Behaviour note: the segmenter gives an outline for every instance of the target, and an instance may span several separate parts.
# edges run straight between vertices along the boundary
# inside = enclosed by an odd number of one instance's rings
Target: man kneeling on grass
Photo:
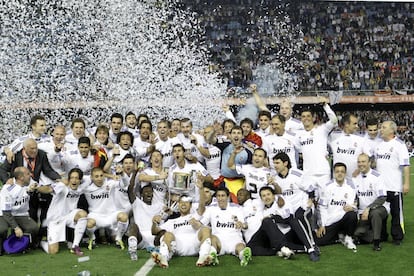
[[[184,256],[189,256],[200,255],[195,265],[199,266],[214,265],[218,263],[216,255],[212,254],[211,239],[211,232],[210,228],[203,226],[197,219],[197,214],[191,213],[192,198],[184,195],[180,197],[178,205],[180,217],[169,219],[164,223],[160,225],[162,219],[160,215],[154,216],[152,228],[152,233],[156,235],[164,230],[166,231],[161,238],[161,240],[159,252],[153,252],[152,255],[154,262],[163,268],[167,268],[169,266],[168,262],[173,255]]]

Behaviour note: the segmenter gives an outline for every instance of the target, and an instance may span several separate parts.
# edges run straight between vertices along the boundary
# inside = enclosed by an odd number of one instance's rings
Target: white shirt
[[[47,220],[48,222],[62,218],[77,208],[78,201],[81,194],[82,194],[82,190],[79,188],[76,190],[72,190],[71,188],[60,182],[55,182],[57,183],[52,183],[50,187],[54,190],[52,193],[53,197],[48,210],[47,215]]]
[[[205,159],[206,168],[209,173],[213,178],[213,179],[217,179],[220,177],[221,173],[221,150],[217,147],[213,145],[209,144],[208,144],[203,145],[207,148],[210,154],[210,157],[204,157]]]
[[[384,184],[380,175],[377,171],[371,169],[366,175],[361,173],[352,179],[355,186],[356,191],[358,198],[358,213],[360,214],[372,203],[379,197],[383,196],[387,196],[387,192],[385,189]]]
[[[237,163],[236,168],[237,173],[245,176],[245,187],[249,192],[250,190],[251,198],[253,199],[260,198],[259,193],[260,189],[265,186],[268,186],[268,181],[267,177],[270,175],[270,171],[268,168],[264,167],[257,168],[250,164],[238,165]]]
[[[159,139],[158,140],[155,145],[155,148],[161,152],[163,157],[163,166],[164,168],[168,168],[173,165],[174,161],[174,157],[172,153],[173,151],[173,146],[177,144],[181,144],[181,141],[177,138],[176,137],[172,138],[168,137],[167,141],[163,141]]]
[[[290,169],[287,175],[283,178],[279,175],[275,175],[275,182],[279,185],[282,190],[282,194],[284,199],[291,205],[293,214],[300,208],[306,210],[309,196],[307,192],[314,190],[316,185],[314,183],[310,183],[307,179],[303,177],[303,171],[296,169]]]
[[[285,131],[283,135],[281,136],[274,134],[266,136],[263,140],[263,149],[265,149],[267,153],[270,167],[274,169],[273,158],[274,156],[281,152],[286,153],[289,157],[291,164],[292,168],[297,168],[297,164],[296,160],[297,150],[300,147],[298,137],[297,135],[289,131]]]
[[[155,180],[150,182],[146,182],[142,181],[141,182],[140,186],[143,187],[151,183],[151,184],[153,188],[153,202],[157,202],[161,204],[163,204],[164,203],[166,199],[166,195],[168,191],[168,188],[166,180],[160,180]],[[151,168],[153,167],[146,167],[141,173],[141,174],[145,174],[151,176],[155,176],[160,175]]]
[[[38,148],[46,152],[49,162],[51,166],[55,171],[61,175],[65,174],[65,170],[63,164],[63,154],[66,150],[65,146],[58,152],[55,151],[55,146],[56,146],[52,139],[51,140],[46,142],[38,144]]]
[[[89,213],[108,214],[117,211],[114,201],[113,190],[121,186],[119,181],[109,180],[107,179],[103,185],[99,187],[92,183],[88,186],[86,188],[84,192],[86,198],[89,205]]]
[[[228,203],[226,209],[222,209],[216,204],[208,206],[205,211],[200,220],[204,225],[211,225],[212,234],[217,236],[219,238],[227,238],[230,236],[234,236],[238,237],[242,239],[241,229],[236,229],[236,222],[240,221],[245,224],[245,217],[242,208],[238,205],[232,203]]]
[[[16,139],[11,143],[7,146],[14,154],[21,150],[23,147],[24,141],[30,138],[34,139],[37,143],[38,145],[42,143],[48,142],[52,139],[51,138],[49,135],[45,134],[43,134],[39,137],[35,137],[32,132],[31,132],[26,135],[20,137]]]
[[[0,192],[0,216],[3,216],[2,211],[11,211],[12,216],[29,216],[29,199],[30,197],[27,191],[28,187],[26,186],[22,186],[15,184],[4,184]]]
[[[352,179],[352,174],[357,168],[357,162],[358,156],[362,153],[369,154],[369,150],[365,145],[363,137],[353,134],[346,134],[342,132],[337,138],[330,143],[331,148],[333,156],[333,163],[341,162],[345,164],[347,168],[347,177]]]
[[[192,155],[194,155],[200,163],[203,163],[204,161],[204,157],[199,151],[196,145],[192,143],[191,144],[191,139],[189,137],[185,137],[184,134],[180,133],[178,133],[176,138],[178,138],[181,142],[181,143],[184,147],[186,151],[190,151]],[[198,134],[193,132],[191,135],[195,136],[197,140],[197,144],[202,145],[206,143],[204,137]]]
[[[346,213],[343,209],[345,205],[349,205],[354,206],[356,211],[355,198],[356,200],[356,192],[351,182],[345,180],[342,186],[338,185],[335,181],[330,182],[322,192],[319,201],[319,207],[321,216],[321,220],[322,226],[328,226],[341,220]]]
[[[92,156],[89,152],[87,157],[82,157],[78,150],[74,150],[70,151],[67,151],[63,152],[62,165],[67,175],[72,168],[78,168],[82,170],[82,172],[86,175],[90,175],[91,171],[94,166],[94,156]]]
[[[387,191],[402,192],[402,184],[403,176],[402,167],[410,165],[409,161],[409,157],[408,150],[404,142],[396,137],[387,142],[385,141],[379,143],[375,150],[375,154],[377,167],[378,172],[381,174]]]

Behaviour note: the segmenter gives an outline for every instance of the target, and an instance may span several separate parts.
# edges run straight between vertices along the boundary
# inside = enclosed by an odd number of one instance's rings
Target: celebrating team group
[[[0,180],[3,184],[0,194],[0,241],[2,245],[9,230],[18,237],[31,234],[31,248],[41,247],[50,254],[57,254],[60,243],[66,242],[72,253],[82,257],[82,241],[86,241],[88,250],[94,250],[98,234],[106,233],[121,250],[127,249],[132,260],[138,260],[137,249],[149,249],[155,263],[166,269],[172,256],[198,256],[196,266],[218,265],[220,255],[232,254],[240,258],[240,266],[246,266],[253,256],[277,256],[288,259],[297,254],[308,254],[310,261],[319,261],[321,254],[320,246],[341,242],[347,249],[356,250],[359,244],[370,244],[375,251],[381,251],[381,243],[387,241],[389,230],[394,245],[399,246],[404,239],[403,195],[409,192],[410,175],[408,150],[404,142],[396,136],[397,127],[394,121],[379,122],[377,117],[367,121],[365,136],[357,135],[358,119],[354,114],[345,114],[339,123],[326,98],[320,98],[320,105],[300,110],[300,120],[292,117],[292,105],[287,101],[282,101],[278,114],[274,114],[268,109],[252,85],[253,94],[260,110],[257,119],[259,127],[255,131],[255,122],[247,117],[238,123],[229,109],[225,108],[226,119],[222,123],[215,122],[195,132],[190,118],[158,121],[155,128],[147,115],[112,113],[109,124],[87,127],[81,118],[72,119],[70,130],[61,125],[54,126],[51,136],[46,134],[47,122],[43,115],[35,115],[30,119],[31,131],[2,148],[4,160],[0,167]],[[326,120],[317,123],[315,113],[316,107],[324,111]],[[387,218],[391,215],[391,225],[387,228]]]

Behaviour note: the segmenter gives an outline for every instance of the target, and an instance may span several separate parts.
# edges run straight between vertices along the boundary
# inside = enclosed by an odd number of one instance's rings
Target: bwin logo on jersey
[[[285,147],[286,148],[278,149],[274,148],[273,151],[274,154],[277,154],[282,152],[285,153],[289,153],[291,152],[291,148]]]
[[[182,227],[188,225],[189,225],[189,221],[187,219],[186,221],[179,223],[174,223],[173,228],[174,226],[174,230],[175,229],[179,227]]]
[[[337,149],[337,153],[340,154],[344,154],[355,155],[355,149],[342,149],[338,147]]]
[[[109,193],[102,193],[104,194],[95,195],[91,194],[91,198],[92,200],[97,199],[102,199],[109,198]]]
[[[309,145],[314,143],[313,138],[309,138],[304,141],[302,141],[299,143],[303,146],[304,145]]]
[[[226,222],[220,223],[222,222],[217,221],[216,227],[221,228],[235,228],[235,223],[233,222]]]
[[[346,201],[344,200],[337,201],[333,199],[332,199],[330,203],[330,205],[339,206],[344,206],[346,205]]]
[[[391,157],[392,156],[388,153],[384,153],[386,154],[377,154],[377,159],[384,159],[389,160]]]

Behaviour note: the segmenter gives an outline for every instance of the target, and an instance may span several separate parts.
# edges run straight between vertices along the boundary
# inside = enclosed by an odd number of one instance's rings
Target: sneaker
[[[217,252],[214,252],[214,251],[210,253],[211,258],[211,262],[210,265],[215,266],[219,264],[218,256]]]
[[[129,251],[129,253],[131,261],[137,261],[138,259],[138,255],[136,250],[134,251]]]
[[[316,245],[313,246],[313,247],[317,255],[320,256],[321,255],[321,251],[319,247]]]
[[[317,262],[321,259],[320,258],[317,252],[315,251],[313,251],[309,253],[309,259],[313,262]]]
[[[352,250],[356,250],[357,248],[353,241],[352,237],[348,236],[345,236],[344,240],[344,244],[348,249]]]
[[[248,266],[246,265],[248,264],[251,259],[252,261],[252,256],[251,249],[249,247],[245,247],[242,252],[242,260],[240,261],[240,265],[244,267],[244,266]]]
[[[154,262],[162,268],[168,268],[168,262],[166,257],[157,252],[153,252],[151,255]]]
[[[338,235],[338,241],[344,245],[345,246],[346,246],[345,241],[345,235],[341,233],[339,234]]]
[[[285,246],[283,246],[280,251],[281,252],[283,257],[285,258],[283,259],[290,259],[293,255],[294,257],[294,252],[289,248]]]
[[[373,246],[373,250],[376,251],[381,251],[382,249],[380,245],[378,244],[379,245],[375,244]]]
[[[87,246],[88,250],[92,250],[95,246],[95,240],[93,239],[89,239],[88,244],[88,248]]]
[[[116,240],[116,246],[122,250],[126,249],[125,248],[125,245],[123,241],[122,240],[121,238],[120,240]]]
[[[204,255],[199,257],[196,263],[196,266],[201,267],[205,266],[209,266],[211,263],[211,259],[213,258],[209,255]]]
[[[400,246],[401,244],[401,240],[393,240],[393,244],[397,246]]]
[[[75,247],[71,248],[70,252],[73,254],[77,255],[78,256],[83,256],[84,254],[81,250],[79,246],[73,246]]]

